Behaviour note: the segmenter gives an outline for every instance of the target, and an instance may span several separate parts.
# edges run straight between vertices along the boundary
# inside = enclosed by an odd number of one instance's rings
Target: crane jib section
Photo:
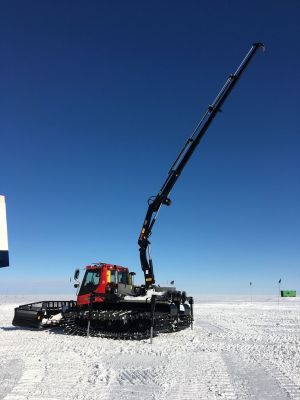
[[[207,109],[191,135],[188,139],[176,158],[170,169],[167,177],[165,181],[157,195],[149,199],[148,204],[148,208],[139,238],[138,242],[139,246],[141,266],[145,276],[145,285],[149,289],[155,282],[152,259],[151,259],[149,238],[152,232],[152,229],[162,205],[170,205],[171,201],[168,197],[177,180],[205,133],[216,116],[227,98],[259,48],[265,49],[263,43],[254,43],[235,72],[229,76],[222,88],[212,103]]]

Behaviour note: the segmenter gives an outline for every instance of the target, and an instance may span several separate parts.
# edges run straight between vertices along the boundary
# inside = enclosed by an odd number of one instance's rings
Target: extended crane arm
[[[148,208],[141,232],[138,241],[140,254],[141,266],[145,276],[145,283],[147,288],[151,287],[155,282],[153,267],[150,251],[150,245],[149,238],[152,232],[152,229],[162,205],[170,205],[171,201],[168,196],[188,161],[218,112],[221,111],[221,107],[255,54],[259,48],[264,48],[263,43],[254,43],[234,74],[230,75],[219,93],[212,104],[208,108],[192,134],[188,139],[168,172],[168,176],[160,190],[156,196],[150,198],[148,202]]]

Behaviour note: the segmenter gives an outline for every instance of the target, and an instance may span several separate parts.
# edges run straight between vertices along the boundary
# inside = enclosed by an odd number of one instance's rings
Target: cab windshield
[[[101,271],[93,270],[87,270],[84,277],[79,293],[79,295],[87,294],[92,292],[93,291],[98,287],[100,279]]]

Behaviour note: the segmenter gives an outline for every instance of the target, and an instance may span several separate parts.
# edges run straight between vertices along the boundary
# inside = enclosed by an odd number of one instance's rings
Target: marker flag
[[[1,195],[0,196],[0,268],[9,266],[9,259],[8,244],[7,229],[6,208],[5,200],[5,196]]]

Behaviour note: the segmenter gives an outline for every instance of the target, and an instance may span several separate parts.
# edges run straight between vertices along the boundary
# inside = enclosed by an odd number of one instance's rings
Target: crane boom
[[[149,238],[152,232],[152,229],[162,205],[170,205],[171,201],[168,197],[177,180],[193,153],[202,138],[224,103],[244,71],[259,48],[265,49],[263,43],[254,43],[235,72],[229,76],[221,90],[218,94],[214,101],[207,109],[191,136],[189,137],[169,170],[167,178],[156,196],[152,197],[148,200],[148,209],[146,215],[138,241],[140,256],[141,266],[145,276],[145,282],[146,288],[151,288],[155,282],[152,259],[151,259]]]

